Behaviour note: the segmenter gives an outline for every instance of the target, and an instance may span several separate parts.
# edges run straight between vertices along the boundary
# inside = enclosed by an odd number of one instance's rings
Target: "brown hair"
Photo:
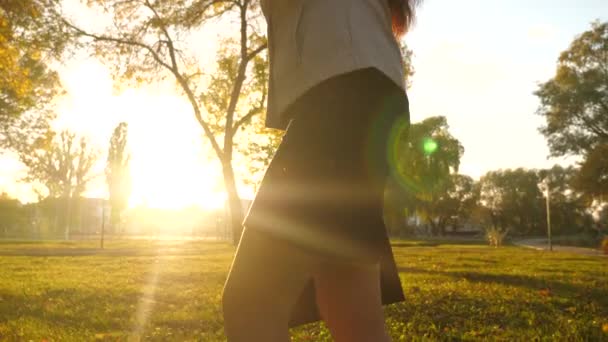
[[[414,20],[415,16],[415,8],[421,0],[388,0],[389,6],[392,16],[392,29],[395,36],[400,37],[404,35],[408,31],[412,24]]]

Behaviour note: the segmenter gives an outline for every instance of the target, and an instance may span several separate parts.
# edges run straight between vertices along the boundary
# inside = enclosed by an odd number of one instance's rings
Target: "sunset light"
[[[58,101],[62,114],[56,124],[60,128],[70,128],[78,131],[98,145],[100,152],[105,152],[100,148],[106,145],[113,128],[119,122],[124,121],[129,124],[128,150],[131,156],[131,172],[133,191],[129,202],[131,206],[144,205],[157,208],[176,209],[192,206],[214,209],[222,207],[225,201],[221,173],[217,159],[207,148],[208,144],[199,125],[194,119],[187,101],[177,94],[170,95],[175,92],[170,85],[149,86],[138,89],[115,89],[109,76],[108,70],[98,63],[82,62],[78,67],[65,73],[63,77],[64,84],[69,94]],[[97,196],[105,196],[105,187],[103,175],[104,160],[100,160],[97,170],[98,176],[89,192]]]
[[[0,341],[198,341],[208,342],[306,341],[608,341],[608,11],[608,0],[317,0],[0,0]]]

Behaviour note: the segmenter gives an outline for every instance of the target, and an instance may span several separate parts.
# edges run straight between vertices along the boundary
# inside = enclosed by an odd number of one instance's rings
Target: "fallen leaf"
[[[551,290],[548,288],[544,288],[540,290],[539,289],[539,294],[544,297],[547,297],[551,296]]]

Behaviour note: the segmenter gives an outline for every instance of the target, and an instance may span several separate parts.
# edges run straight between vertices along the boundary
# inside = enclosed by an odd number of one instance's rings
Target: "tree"
[[[403,64],[402,62],[406,86],[409,90],[412,84],[411,80],[415,73],[415,69],[412,62],[413,52],[412,50],[408,48],[407,44],[402,40],[400,43],[400,47],[402,58]]]
[[[400,187],[408,199],[409,207],[415,210],[430,226],[433,234],[443,233],[447,223],[443,216],[442,202],[450,186],[451,174],[457,172],[464,149],[460,142],[449,133],[446,117],[432,117],[411,126],[407,135],[402,136],[398,146],[397,176]]]
[[[12,198],[7,193],[2,193],[0,196],[0,236],[5,237],[21,237],[25,236],[23,229],[27,223],[27,216],[19,200]]]
[[[443,216],[442,221],[447,222],[451,225],[454,231],[458,230],[464,223],[468,221],[472,214],[478,204],[480,194],[478,184],[469,176],[458,174],[451,174],[446,192],[441,198],[438,207],[440,208],[439,213]]]
[[[538,185],[540,180],[536,171],[520,168],[513,170],[506,170],[490,171],[480,179],[480,188],[481,204],[486,207],[492,226],[496,228],[522,234],[543,233],[544,221],[543,217],[544,207],[544,201]]]
[[[127,123],[121,122],[115,128],[110,140],[105,172],[109,195],[109,200],[111,208],[110,219],[110,224],[113,230],[118,229],[121,221],[122,212],[127,208],[131,190],[130,161],[130,156],[126,150],[128,127]]]
[[[27,174],[24,180],[29,182],[40,183],[46,187],[46,196],[41,190],[37,191],[40,197],[59,198],[65,202],[65,211],[63,217],[57,216],[57,220],[63,219],[65,240],[69,239],[70,233],[72,200],[78,197],[85,191],[88,184],[92,179],[91,170],[98,157],[96,151],[92,150],[85,138],[77,139],[75,134],[68,131],[62,131],[59,135],[49,130],[44,137],[37,140],[35,144],[29,146],[19,145],[19,159],[27,167]]]
[[[542,101],[537,113],[545,117],[547,123],[539,130],[547,138],[552,156],[579,155],[585,157],[581,178],[582,189],[589,190],[588,195],[599,195],[594,189],[606,189],[601,180],[608,176],[605,171],[608,167],[607,159],[600,157],[606,151],[605,147],[608,143],[608,23],[594,22],[590,30],[585,32],[575,39],[567,50],[561,53],[554,78],[540,85],[535,94]]]
[[[49,63],[60,58],[70,40],[69,36],[65,31],[60,18],[60,2],[56,0],[30,0],[10,1],[2,0],[0,4],[0,62],[0,147],[10,148],[19,143],[21,138],[35,139],[43,135],[48,129],[48,123],[55,115],[47,109],[51,100],[61,92],[58,74],[48,68]]]
[[[550,207],[551,223],[552,229],[555,233],[560,234],[587,232],[591,226],[592,218],[588,211],[588,199],[584,193],[576,188],[576,181],[580,171],[574,167],[570,166],[565,168],[559,165],[556,165],[548,169],[538,171],[539,179],[544,180],[549,182],[550,192]],[[546,212],[543,212],[543,220],[546,220]]]
[[[238,242],[241,233],[242,211],[233,165],[234,147],[234,138],[239,129],[255,115],[263,112],[263,102],[254,100],[250,110],[243,110],[243,92],[247,87],[247,74],[252,75],[252,65],[258,56],[267,46],[256,25],[259,15],[259,3],[251,0],[191,0],[167,1],[145,0],[89,0],[89,4],[112,16],[112,26],[104,33],[92,33],[66,20],[66,24],[78,35],[89,38],[96,54],[114,66],[114,73],[119,79],[140,82],[156,80],[172,77],[188,100],[195,116],[212,148],[220,161],[229,202],[234,243]],[[187,54],[185,37],[199,29],[212,19],[227,16],[238,19],[238,37],[236,41],[236,54],[229,54],[219,60],[221,72],[228,72],[228,77],[220,80],[209,79],[209,85],[221,88],[214,90],[202,89],[205,83],[200,81],[204,74],[195,57]],[[221,124],[218,119],[221,112]]]
[[[545,117],[547,124],[541,128],[541,132],[547,137],[552,155],[559,156],[570,154],[579,155],[590,151],[597,145],[608,140],[608,57],[608,22],[604,23],[594,22],[590,30],[577,37],[566,51],[562,52],[554,78],[541,85],[535,93],[541,100],[541,105],[537,113]]]
[[[598,145],[591,151],[587,155],[584,161],[581,165],[580,169],[574,180],[574,185],[576,189],[581,191],[587,195],[588,202],[591,202],[594,198],[603,199],[608,198],[608,143]]]

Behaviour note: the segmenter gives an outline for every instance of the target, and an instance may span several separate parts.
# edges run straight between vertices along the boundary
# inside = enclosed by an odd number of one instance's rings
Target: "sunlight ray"
[[[156,291],[161,270],[165,263],[164,257],[156,257],[152,263],[150,272],[147,274],[147,278],[143,287],[142,293],[137,306],[134,324],[132,331],[132,335],[130,340],[138,341],[142,340],[144,330],[156,303]]]

